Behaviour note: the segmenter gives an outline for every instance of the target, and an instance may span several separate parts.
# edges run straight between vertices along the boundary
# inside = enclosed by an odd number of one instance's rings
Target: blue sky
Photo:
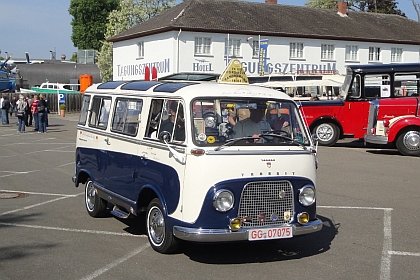
[[[25,58],[25,52],[29,52],[31,59],[50,59],[50,51],[55,51],[58,59],[64,53],[69,60],[73,52],[77,51],[70,38],[72,31],[70,23],[71,17],[68,12],[70,0],[13,0],[11,1],[0,1],[0,8],[2,16],[0,38],[0,46],[1,56],[6,57],[5,52],[12,54],[12,58]],[[417,15],[414,10],[411,0],[397,0],[399,9],[406,13],[407,17],[417,21]],[[308,0],[278,0],[278,4],[301,6]],[[254,2],[264,2],[264,0],[248,0]],[[177,4],[181,0],[176,0]]]

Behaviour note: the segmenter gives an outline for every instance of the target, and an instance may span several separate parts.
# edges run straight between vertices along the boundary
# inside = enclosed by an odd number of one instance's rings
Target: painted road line
[[[71,198],[72,197],[76,197],[84,194],[84,192],[77,194],[70,195],[66,194],[51,193],[47,193],[31,192],[26,191],[8,190],[0,190],[0,192],[20,193],[30,194],[34,195],[49,196],[54,196],[67,197]]]
[[[93,230],[79,229],[66,228],[54,227],[45,226],[29,225],[25,224],[7,223],[0,222],[0,226],[21,227],[35,229],[53,230],[58,231],[72,232],[81,233],[97,234],[106,235],[125,236],[130,237],[143,238],[147,238],[147,236],[145,235],[136,235],[128,233],[123,233],[104,231]]]
[[[406,256],[413,256],[420,257],[420,253],[405,252],[397,251],[389,251],[389,254],[393,255]]]
[[[99,276],[113,268],[124,262],[138,254],[145,250],[145,249],[149,247],[149,244],[145,244],[145,245],[133,251],[127,255],[123,257],[118,259],[111,263],[97,270],[91,274],[82,278],[81,280],[90,280],[95,278]]]

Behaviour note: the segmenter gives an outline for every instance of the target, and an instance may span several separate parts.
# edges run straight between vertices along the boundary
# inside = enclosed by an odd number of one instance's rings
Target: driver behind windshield
[[[233,128],[235,138],[249,137],[258,138],[263,133],[268,132],[272,130],[268,122],[264,121],[263,119],[265,115],[267,107],[265,103],[258,103],[256,108],[249,108],[250,113],[249,117],[236,123]]]

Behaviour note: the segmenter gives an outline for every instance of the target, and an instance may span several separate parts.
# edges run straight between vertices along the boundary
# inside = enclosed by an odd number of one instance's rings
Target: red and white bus
[[[420,92],[420,63],[404,63],[399,64],[385,64],[351,65],[347,66],[347,74],[344,82],[339,94],[335,100],[304,101],[300,102],[301,110],[304,117],[312,133],[316,135],[320,145],[329,146],[334,145],[339,139],[346,138],[363,138],[367,131],[370,102],[377,99],[393,98],[397,99],[418,95]],[[405,114],[415,114],[415,107],[411,107]]]

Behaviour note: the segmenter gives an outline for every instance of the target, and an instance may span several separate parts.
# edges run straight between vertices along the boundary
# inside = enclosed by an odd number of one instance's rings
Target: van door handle
[[[111,144],[108,137],[103,140],[108,144],[106,145],[110,145]]]

